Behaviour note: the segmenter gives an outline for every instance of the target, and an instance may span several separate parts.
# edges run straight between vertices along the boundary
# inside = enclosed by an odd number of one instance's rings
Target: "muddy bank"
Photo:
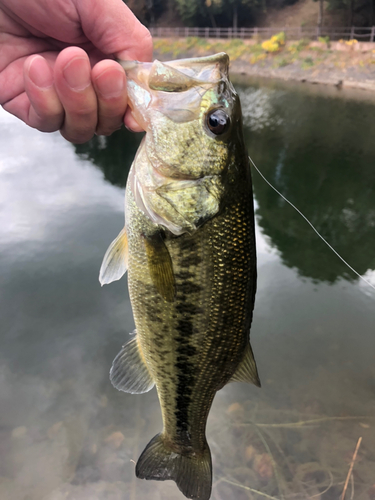
[[[352,88],[366,90],[375,92],[375,43],[351,41],[330,42],[301,40],[297,41],[288,41],[275,52],[267,52],[262,46],[262,42],[255,40],[225,40],[189,38],[185,39],[155,39],[155,46],[154,57],[163,60],[174,58],[201,56],[223,51],[227,52],[231,59],[231,73],[267,78],[276,78],[284,80],[328,85],[340,88]]]

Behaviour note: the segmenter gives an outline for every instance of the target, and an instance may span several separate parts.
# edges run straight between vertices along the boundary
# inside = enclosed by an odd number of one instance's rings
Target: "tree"
[[[264,4],[264,0],[178,0],[174,0],[179,14],[184,23],[188,25],[202,26],[210,24],[214,27],[218,26],[232,26],[235,30],[239,24],[245,25],[253,21],[254,13]]]
[[[157,19],[168,7],[168,0],[124,0],[127,5],[141,22],[147,26],[154,26]]]
[[[243,25],[249,22],[254,16],[254,12],[260,8],[264,4],[263,0],[206,0],[206,4],[208,8],[219,20],[221,24],[226,26],[231,25],[233,29],[237,29],[239,24],[239,19],[241,19],[241,24]]]
[[[179,14],[184,23],[188,25],[203,25],[202,20],[206,20],[208,16],[207,8],[205,2],[200,0],[174,0]]]

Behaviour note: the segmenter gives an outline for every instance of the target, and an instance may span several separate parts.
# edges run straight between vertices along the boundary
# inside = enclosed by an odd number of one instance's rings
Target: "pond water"
[[[108,378],[109,366],[134,326],[125,279],[101,289],[97,275],[105,249],[123,226],[123,198],[127,172],[140,139],[124,130],[108,138],[95,137],[90,143],[78,147],[67,143],[57,134],[45,135],[28,128],[1,110],[0,117],[0,494],[1,500],[154,500],[183,499],[174,483],[136,480],[133,465],[147,442],[161,429],[160,410],[155,390],[143,395],[127,395],[112,388]],[[263,388],[231,383],[217,394],[208,422],[208,438],[213,457],[214,481],[212,499],[338,499],[342,493],[358,440],[362,437],[345,498],[375,499],[375,292],[352,273],[318,238],[307,223],[254,173],[259,281],[251,336]],[[267,178],[306,215],[335,249],[359,272],[375,283],[375,103],[369,94],[342,95],[338,90],[240,80],[236,83],[242,99],[246,141],[250,155]]]

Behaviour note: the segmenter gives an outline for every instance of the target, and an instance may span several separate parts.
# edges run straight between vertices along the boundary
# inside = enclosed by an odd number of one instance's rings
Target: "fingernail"
[[[42,89],[50,88],[53,84],[53,78],[52,73],[47,63],[43,57],[39,56],[35,56],[35,57],[31,59],[28,65],[27,72],[30,79],[36,86]]]
[[[68,85],[72,90],[77,91],[82,91],[90,85],[91,81],[91,70],[90,65],[87,59],[82,57],[76,57],[68,63],[66,65],[63,69],[63,75]]]
[[[113,69],[109,69],[102,72],[95,80],[96,85],[99,92],[104,98],[110,98],[117,97],[121,96],[124,92],[125,88],[125,75],[123,71],[116,70],[116,74]]]

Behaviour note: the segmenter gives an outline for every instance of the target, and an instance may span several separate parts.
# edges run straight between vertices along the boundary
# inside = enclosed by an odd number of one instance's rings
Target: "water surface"
[[[97,274],[106,248],[123,226],[123,198],[127,172],[141,137],[122,131],[78,147],[67,143],[57,134],[45,135],[29,128],[1,110],[0,121],[0,499],[4,500],[112,500],[183,499],[174,483],[136,480],[133,465],[147,442],[161,429],[160,410],[155,390],[143,395],[129,395],[115,391],[107,378],[110,364],[134,327],[125,278],[101,289]],[[375,322],[374,291],[356,278],[330,250],[322,243],[308,225],[254,173],[259,282],[251,336],[262,382],[262,390],[243,384],[230,384],[217,394],[207,426],[214,465],[213,500],[278,498],[335,499],[340,497],[358,439],[362,440],[346,496],[366,500],[375,498]],[[375,284],[375,106],[368,94],[343,95],[307,87],[239,81],[237,86],[242,99],[247,147],[254,161],[270,181],[300,209],[352,266]]]

